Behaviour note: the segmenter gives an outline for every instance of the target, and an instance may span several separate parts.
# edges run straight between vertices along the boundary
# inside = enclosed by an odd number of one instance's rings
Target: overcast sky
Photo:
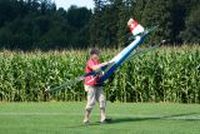
[[[84,7],[82,6],[89,8],[93,9],[92,8],[94,7],[94,3],[93,0],[53,0],[51,1],[55,1],[56,4],[58,8],[61,7],[62,7],[67,10],[71,5],[77,5],[79,7]]]

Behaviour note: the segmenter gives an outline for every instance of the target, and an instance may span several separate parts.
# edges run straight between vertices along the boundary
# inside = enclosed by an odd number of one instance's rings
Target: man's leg
[[[83,122],[85,123],[89,123],[90,113],[91,115],[91,110],[89,109],[85,109],[85,114]]]
[[[101,119],[100,120],[102,123],[106,118],[106,114],[105,109],[106,105],[106,101],[103,90],[103,87],[98,87],[98,89],[96,91],[96,100],[99,102],[100,112]]]
[[[106,117],[106,115],[105,108],[100,108],[101,117],[100,121],[103,122],[105,121]]]
[[[82,122],[87,123],[89,122],[90,115],[94,105],[95,105],[95,100],[96,102],[95,98],[95,94],[96,90],[94,87],[85,85],[84,88],[85,86],[85,90],[87,93],[87,103],[85,108],[85,112],[84,121]]]

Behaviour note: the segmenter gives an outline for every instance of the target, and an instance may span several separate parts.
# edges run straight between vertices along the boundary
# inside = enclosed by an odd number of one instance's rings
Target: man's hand
[[[108,62],[105,62],[101,64],[101,67],[105,66],[110,64],[109,60]]]

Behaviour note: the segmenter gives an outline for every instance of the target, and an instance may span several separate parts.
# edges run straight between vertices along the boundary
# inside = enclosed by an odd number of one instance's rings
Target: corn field
[[[192,103],[200,103],[200,47],[196,46],[190,47],[185,46],[181,47],[163,47],[153,51],[131,58],[117,70],[113,76],[113,81],[107,81],[104,89],[108,100],[112,101],[129,102],[169,102]],[[44,92],[47,87],[54,87],[63,84],[65,81],[73,79],[83,74],[85,63],[88,57],[88,51],[68,51],[40,52],[40,51],[28,53],[18,52],[12,52],[4,50],[0,52],[0,101],[10,102],[15,101],[21,102],[32,101],[40,102],[38,101],[82,101],[86,99],[82,82],[74,85],[70,85],[65,87],[60,91],[54,93],[48,94]],[[103,50],[102,57],[103,61],[111,59],[120,50],[113,50],[109,49],[107,50]]]

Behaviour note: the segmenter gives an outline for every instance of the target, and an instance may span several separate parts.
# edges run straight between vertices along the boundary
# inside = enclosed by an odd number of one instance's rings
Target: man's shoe
[[[89,120],[85,120],[82,122],[86,125],[88,125],[90,123]]]
[[[107,118],[102,121],[99,122],[103,124],[110,123],[112,122],[112,119],[111,118]]]

